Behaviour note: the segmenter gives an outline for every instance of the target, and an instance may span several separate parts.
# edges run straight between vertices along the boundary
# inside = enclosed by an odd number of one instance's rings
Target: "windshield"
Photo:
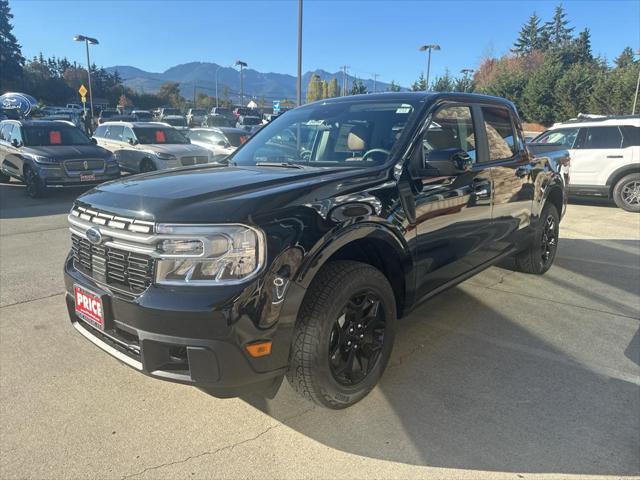
[[[109,118],[119,114],[119,112],[115,111],[111,111],[105,110],[100,113],[100,117],[103,118]]]
[[[172,128],[152,127],[135,127],[134,132],[137,139],[140,144],[185,144],[190,143],[182,133]]]
[[[244,125],[259,125],[261,122],[261,120],[257,117],[243,117],[241,123]]]
[[[166,108],[163,110],[163,114],[164,116],[171,115],[180,115],[180,111],[178,109],[174,108]]]
[[[139,120],[151,120],[153,117],[151,113],[147,112],[136,112],[132,114]]]
[[[173,126],[186,126],[186,122],[185,119],[181,118],[165,118],[164,121],[166,123]]]
[[[90,139],[78,129],[61,124],[53,126],[27,126],[23,127],[23,138],[25,146],[35,146],[80,145],[86,145],[91,144]]]
[[[206,110],[202,109],[192,109],[191,112],[192,115],[204,115],[206,112]]]
[[[374,99],[366,101],[357,101],[333,103],[319,103],[293,110],[279,117],[260,130],[232,159],[233,163],[240,165],[254,165],[261,162],[290,163],[318,166],[335,166],[364,167],[384,163],[408,122],[412,120],[416,107],[413,103]]]

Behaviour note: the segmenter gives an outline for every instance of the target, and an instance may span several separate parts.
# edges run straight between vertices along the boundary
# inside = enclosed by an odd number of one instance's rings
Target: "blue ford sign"
[[[102,235],[100,231],[96,228],[91,227],[93,228],[89,228],[86,232],[86,236],[89,241],[93,244],[97,245],[101,243],[102,241]]]
[[[35,98],[27,94],[13,92],[9,92],[0,96],[0,108],[8,110],[15,110],[23,117],[27,117],[36,106],[37,102]]]

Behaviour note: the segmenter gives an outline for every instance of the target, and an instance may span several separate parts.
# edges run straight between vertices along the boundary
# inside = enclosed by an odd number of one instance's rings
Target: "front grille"
[[[139,233],[152,233],[154,229],[154,223],[152,222],[125,217],[118,216],[105,212],[100,211],[96,209],[91,209],[76,205],[71,209],[70,215],[88,221],[97,225],[107,226],[111,228]]]
[[[181,157],[180,161],[182,166],[190,166],[195,165],[204,164],[208,163],[208,157],[204,156],[184,156],[186,157]]]
[[[154,274],[154,259],[147,255],[136,253],[102,245],[95,245],[77,235],[72,234],[72,246],[74,266],[83,273],[93,278],[98,282],[132,294],[140,294],[152,283]]]
[[[79,159],[75,160],[68,160],[63,163],[65,168],[68,173],[79,173],[104,171],[105,167],[105,161],[102,159]]]

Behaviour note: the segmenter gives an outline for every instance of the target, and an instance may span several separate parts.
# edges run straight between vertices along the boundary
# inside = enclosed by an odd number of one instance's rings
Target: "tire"
[[[543,209],[538,225],[535,232],[533,241],[529,247],[515,256],[515,263],[517,270],[526,273],[540,275],[546,273],[553,264],[557,251],[559,236],[559,215],[555,206],[548,202]]]
[[[24,172],[24,182],[26,187],[26,191],[30,198],[40,198],[46,196],[47,192],[47,189],[42,180],[33,169],[29,167],[25,167]]]
[[[153,171],[157,170],[157,169],[154,163],[149,159],[144,159],[141,161],[140,168],[140,173],[152,172]]]
[[[323,267],[311,284],[301,307],[295,330],[287,379],[296,392],[317,404],[332,409],[340,409],[348,407],[363,399],[375,386],[381,377],[388,362],[394,342],[396,322],[396,305],[393,291],[385,276],[378,270],[367,264],[350,261],[334,261]]]
[[[632,173],[624,177],[617,182],[613,190],[613,198],[617,206],[622,209],[629,212],[640,213],[640,173]]]

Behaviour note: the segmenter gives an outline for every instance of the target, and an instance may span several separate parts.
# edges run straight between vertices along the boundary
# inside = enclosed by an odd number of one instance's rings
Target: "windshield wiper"
[[[257,166],[280,167],[285,168],[304,169],[304,166],[297,164],[286,162],[256,162],[255,166]]]

